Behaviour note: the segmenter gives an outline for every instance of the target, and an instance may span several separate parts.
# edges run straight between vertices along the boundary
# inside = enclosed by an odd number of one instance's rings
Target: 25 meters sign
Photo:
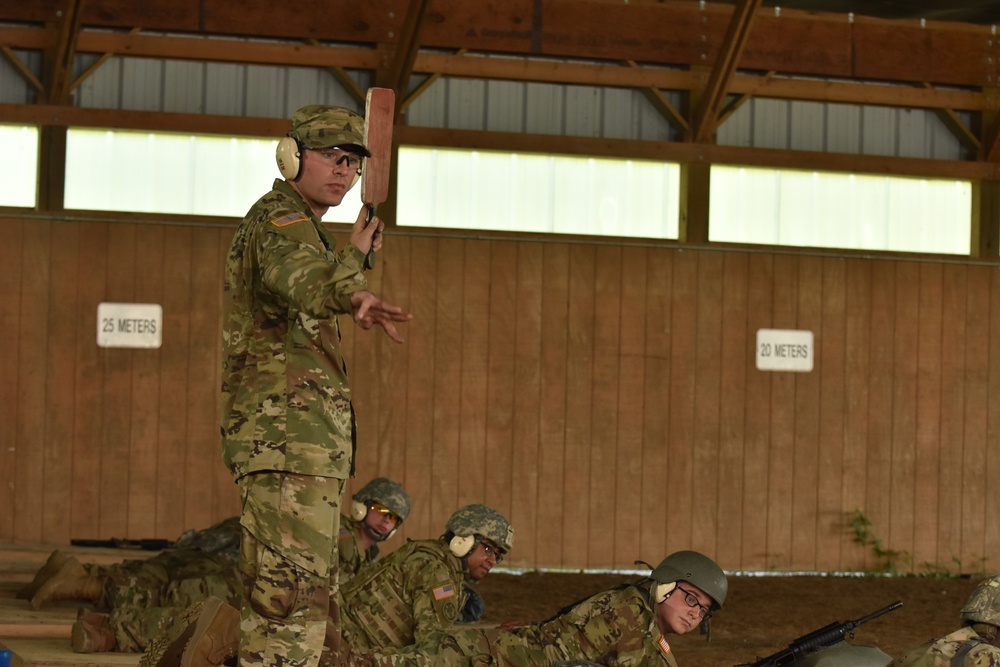
[[[812,331],[772,329],[759,329],[756,336],[756,366],[758,370],[767,371],[811,372],[813,368],[814,352],[814,337]]]
[[[97,342],[100,347],[133,348],[157,348],[161,347],[163,322],[162,307],[158,304],[100,303],[98,307],[97,320]]]

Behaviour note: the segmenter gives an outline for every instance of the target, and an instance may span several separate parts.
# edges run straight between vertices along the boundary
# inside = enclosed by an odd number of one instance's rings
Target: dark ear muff
[[[286,136],[279,140],[276,149],[276,161],[280,174],[287,180],[293,181],[298,177],[300,168],[300,153],[298,143],[294,138]]]
[[[357,521],[361,521],[365,519],[367,515],[368,509],[367,505],[358,501],[353,501],[351,513],[352,518]]]
[[[464,537],[456,535],[450,540],[449,549],[452,554],[459,558],[463,558],[471,552],[476,542],[475,536],[468,536]]]

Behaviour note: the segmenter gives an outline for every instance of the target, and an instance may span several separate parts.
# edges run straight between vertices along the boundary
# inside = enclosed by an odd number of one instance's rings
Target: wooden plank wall
[[[403,347],[342,322],[361,428],[357,485],[380,473],[401,481],[415,498],[403,536],[437,537],[451,511],[468,502],[487,502],[510,517],[517,530],[513,566],[630,569],[637,558],[653,563],[677,548],[701,549],[732,570],[841,571],[875,567],[874,553],[853,543],[846,516],[860,509],[885,547],[910,555],[896,565],[920,571],[932,566],[971,571],[998,567],[1000,496],[986,492],[1000,465],[996,456],[1000,408],[1000,274],[997,267],[950,261],[854,258],[759,251],[582,243],[554,238],[535,241],[429,236],[396,229],[370,278],[377,292],[414,312]],[[235,488],[218,458],[217,403],[222,259],[233,227],[4,218],[0,254],[0,329],[6,334],[0,357],[0,539],[59,543],[74,537],[172,537],[237,512]],[[97,348],[96,307],[102,301],[162,303],[166,322],[160,351]],[[809,329],[816,334],[817,368],[808,374],[758,372],[754,366],[755,332],[761,328]]]

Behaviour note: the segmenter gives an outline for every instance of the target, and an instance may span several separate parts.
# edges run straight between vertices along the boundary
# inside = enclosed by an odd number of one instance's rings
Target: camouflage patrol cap
[[[489,539],[506,552],[512,548],[514,530],[505,517],[496,510],[483,504],[471,504],[457,510],[449,519],[446,525],[446,530],[458,536],[467,537],[477,534]]]
[[[411,498],[401,485],[385,477],[373,478],[352,496],[353,500],[370,507],[375,502],[393,511],[400,518],[400,524],[405,520],[411,510]]]
[[[963,625],[970,625],[976,623],[984,623],[1000,627],[1000,575],[994,575],[981,582],[973,592],[961,611],[961,618]]]
[[[296,139],[308,148],[315,149],[354,146],[364,155],[370,157],[371,153],[364,145],[365,120],[362,116],[351,110],[344,107],[323,105],[308,105],[296,110],[291,119],[291,128],[288,135]]]
[[[723,605],[727,594],[728,584],[725,573],[713,560],[698,552],[692,551],[680,551],[669,555],[651,572],[650,578],[660,583],[671,583],[681,581],[686,581],[697,587],[707,594],[713,601],[713,608],[718,609]]]

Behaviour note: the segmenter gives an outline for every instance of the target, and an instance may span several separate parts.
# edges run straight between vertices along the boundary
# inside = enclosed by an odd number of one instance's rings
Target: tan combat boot
[[[183,613],[171,628],[153,640],[139,660],[139,667],[216,667],[238,655],[240,635],[240,612],[217,597],[211,597]]]
[[[116,647],[116,639],[108,623],[108,616],[82,608],[78,611],[77,620],[73,625],[71,632],[71,645],[74,652],[81,653],[87,653],[113,651]]]
[[[68,552],[56,550],[51,553],[46,562],[37,572],[32,581],[27,585],[18,591],[17,598],[22,599],[31,600],[37,592],[41,585],[57,573],[64,563],[72,557]]]
[[[32,597],[30,603],[33,609],[38,610],[44,605],[52,601],[72,599],[77,600],[86,600],[96,604],[100,602],[104,593],[104,579],[90,573],[86,567],[73,557],[69,557],[61,565],[56,573],[44,581]]]

